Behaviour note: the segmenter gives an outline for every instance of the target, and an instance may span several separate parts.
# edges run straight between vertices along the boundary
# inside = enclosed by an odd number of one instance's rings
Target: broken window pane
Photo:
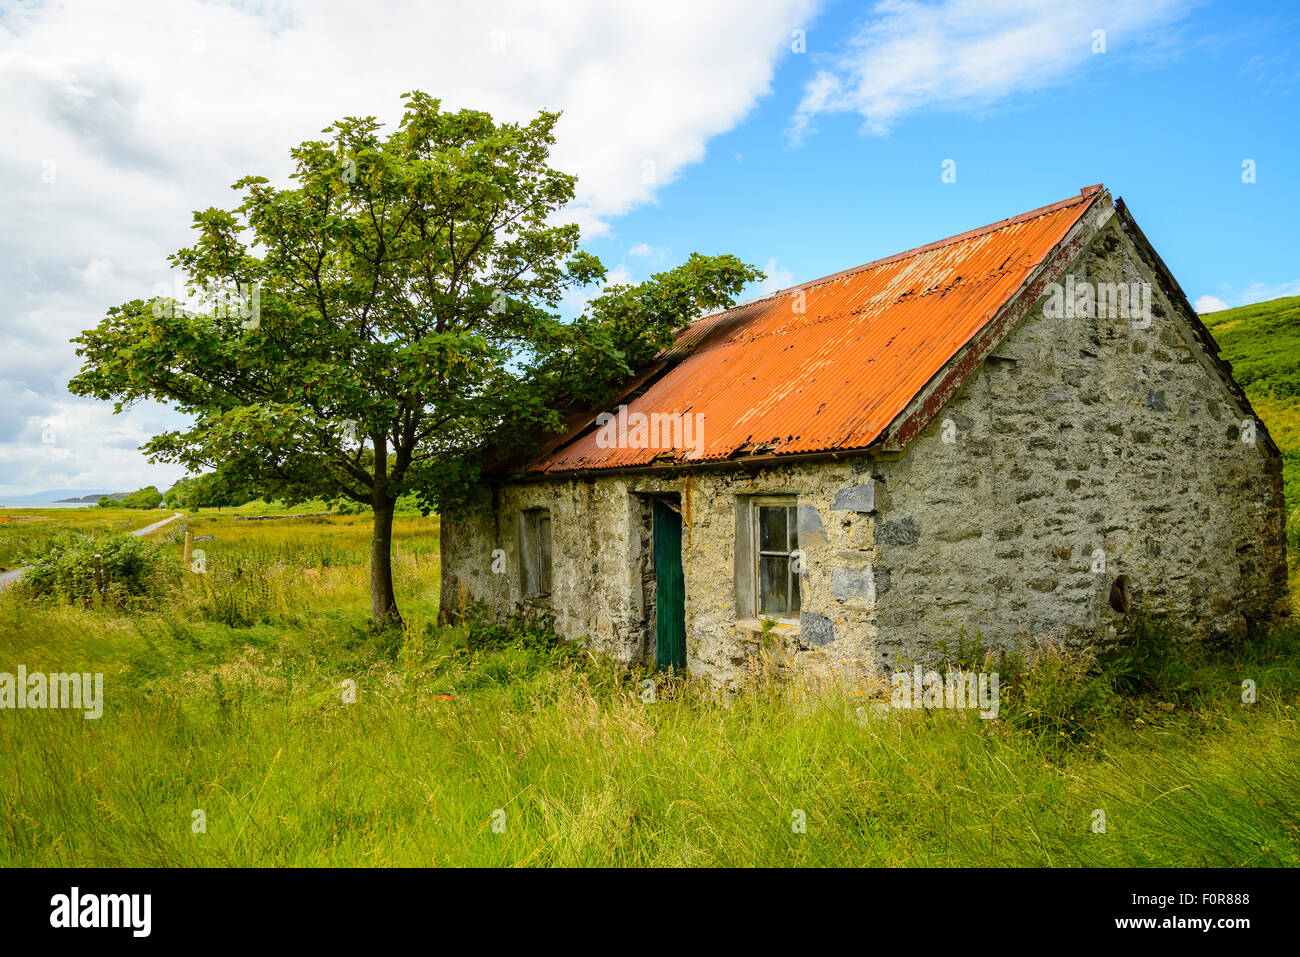
[[[759,547],[762,552],[774,551],[789,552],[787,530],[787,508],[780,506],[760,506],[758,510],[759,516]]]
[[[539,591],[544,594],[549,594],[551,590],[551,521],[549,512],[542,512],[538,520],[539,576]]]

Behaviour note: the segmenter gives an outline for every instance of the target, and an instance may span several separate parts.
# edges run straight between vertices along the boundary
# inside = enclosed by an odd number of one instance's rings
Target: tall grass
[[[441,630],[410,614],[405,634],[372,632],[360,616],[345,616],[289,632],[266,626],[235,628],[163,617],[127,622],[76,608],[37,611],[6,600],[0,611],[9,653],[32,666],[107,670],[106,714],[97,722],[57,712],[11,712],[0,726],[0,751],[10,772],[0,802],[0,864],[49,865],[561,865],[1294,865],[1300,862],[1296,807],[1300,807],[1294,635],[1239,663],[1259,680],[1261,700],[1248,707],[1236,703],[1237,676],[1219,672],[1220,691],[1196,710],[1137,704],[1145,719],[1104,721],[1086,745],[1067,747],[1019,729],[1014,709],[993,723],[963,712],[872,712],[850,688],[758,680],[742,693],[725,698],[694,682],[660,681],[653,701],[644,700],[643,678],[568,650],[508,645],[469,651],[464,631]],[[1106,833],[1091,830],[1096,810],[1105,812]],[[344,703],[342,688],[356,681],[356,703]],[[196,809],[205,814],[206,832],[192,832]]]
[[[122,534],[148,525],[176,513],[165,510],[142,510],[83,508],[51,509],[0,509],[0,572],[23,564],[27,556],[44,548],[47,543],[69,530],[91,537]]]
[[[544,623],[510,629],[435,626],[437,519],[404,519],[399,526],[398,585],[405,627],[376,631],[366,623],[366,518],[236,522],[203,514],[190,529],[212,535],[207,574],[186,574],[164,611],[126,616],[111,608],[31,604],[13,593],[0,598],[0,670],[103,671],[106,703],[99,721],[62,711],[0,712],[0,755],[7,781],[0,793],[0,865],[981,865],[1292,865],[1300,864],[1299,635],[1290,629],[1233,648],[1131,652],[1093,662],[1044,645],[1006,679],[999,719],[985,722],[971,712],[877,710],[868,705],[879,687],[828,685],[761,658],[743,690],[725,695],[697,682],[630,671],[548,638]],[[1241,703],[1244,678],[1257,682],[1258,702]],[[180,539],[155,546],[179,563]]]

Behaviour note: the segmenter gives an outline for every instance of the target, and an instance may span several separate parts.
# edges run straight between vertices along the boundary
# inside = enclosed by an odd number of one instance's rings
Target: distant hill
[[[82,489],[60,489],[22,495],[5,495],[1,496],[5,501],[20,502],[59,502],[82,501],[97,501],[101,495],[117,495],[125,493],[116,493],[105,490]]]
[[[1234,375],[1283,453],[1285,466],[1285,481],[1288,509],[1294,514],[1300,507],[1300,297],[1289,297],[1200,315],[1220,346],[1223,357],[1232,364]]]
[[[98,502],[101,498],[105,497],[119,501],[127,497],[131,493],[127,492],[114,492],[110,493],[93,493],[85,496],[61,499],[57,500],[58,503],[81,503],[85,502],[92,503]]]

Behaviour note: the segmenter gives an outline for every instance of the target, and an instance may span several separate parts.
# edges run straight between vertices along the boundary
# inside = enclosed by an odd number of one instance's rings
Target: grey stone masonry
[[[747,503],[752,496],[787,496],[798,503],[801,614],[768,636],[821,667],[853,675],[881,675],[933,659],[961,638],[980,637],[986,647],[1022,648],[1047,635],[1066,643],[1108,639],[1123,620],[1107,600],[1116,577],[1125,575],[1135,606],[1175,617],[1192,637],[1239,633],[1286,610],[1286,565],[1280,459],[1269,442],[1255,441],[1252,415],[1115,215],[1066,269],[1074,284],[1145,284],[1153,290],[1147,319],[1064,315],[1039,302],[902,452],[865,451],[811,459],[511,481],[498,485],[492,511],[442,516],[442,607],[449,616],[476,600],[502,615],[520,603],[519,513],[530,508],[551,509],[553,609],[559,632],[628,663],[653,659],[653,579],[647,501],[656,493],[676,496],[682,511],[688,670],[724,682],[736,681],[765,638],[751,611],[753,574],[746,544]]]

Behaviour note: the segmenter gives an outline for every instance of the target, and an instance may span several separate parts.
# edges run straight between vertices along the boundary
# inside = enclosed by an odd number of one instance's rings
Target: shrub
[[[1016,676],[1003,700],[1003,715],[1008,722],[1051,747],[1086,744],[1118,709],[1118,697],[1102,675],[1093,655],[1088,650],[1068,651],[1049,641],[1029,656],[1025,673]]]
[[[1195,690],[1196,669],[1204,654],[1204,646],[1186,640],[1172,623],[1162,618],[1139,615],[1134,621],[1131,630],[1112,647],[1102,653],[1100,661],[1103,672],[1113,690],[1125,695],[1152,695],[1167,698],[1184,698]]]
[[[163,495],[156,487],[151,485],[131,493],[122,499],[121,505],[126,508],[143,509],[155,509],[163,502]]]
[[[554,631],[555,616],[550,609],[528,610],[517,604],[514,612],[498,622],[489,616],[486,604],[480,601],[470,607],[466,615],[469,631],[469,644],[474,650],[500,648],[515,645],[528,649],[550,652],[569,647],[563,638]]]
[[[28,567],[20,586],[26,597],[69,603],[99,599],[107,603],[122,605],[133,599],[160,595],[175,579],[176,571],[144,539],[128,536],[89,537],[66,532],[50,540],[38,551],[28,556]]]

